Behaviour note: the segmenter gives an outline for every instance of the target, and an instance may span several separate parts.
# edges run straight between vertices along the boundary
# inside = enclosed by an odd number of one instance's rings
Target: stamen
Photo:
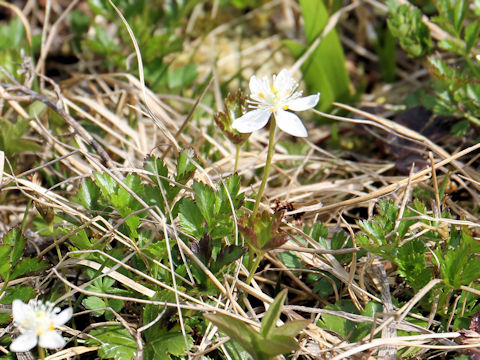
[[[288,105],[284,105],[283,108],[284,110],[288,110],[289,108],[289,106]]]
[[[265,96],[264,94],[260,92],[258,95],[259,95],[259,97],[263,98],[264,100]]]

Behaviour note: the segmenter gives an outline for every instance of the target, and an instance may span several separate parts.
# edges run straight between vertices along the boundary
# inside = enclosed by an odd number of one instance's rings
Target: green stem
[[[38,352],[41,360],[44,360],[45,358],[45,350],[40,346],[38,346]]]
[[[268,152],[261,185],[258,193],[251,218],[254,219],[257,213],[264,190],[266,186],[267,180],[269,176],[274,149],[275,145],[274,142],[276,123],[274,115],[272,115],[270,122],[269,143]]]
[[[246,284],[249,285],[262,259],[263,259],[264,253],[256,253],[257,256],[254,263],[252,265],[249,270],[249,275],[246,281]]]
[[[238,164],[240,151],[241,145],[236,145],[236,153],[234,167],[234,173],[236,172],[238,168]]]

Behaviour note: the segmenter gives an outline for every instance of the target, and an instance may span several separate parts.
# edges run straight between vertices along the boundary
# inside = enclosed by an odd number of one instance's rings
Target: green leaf
[[[449,245],[444,253],[440,250],[435,251],[436,257],[434,258],[436,262],[439,261],[440,270],[442,277],[447,285],[457,289],[462,285],[466,285],[472,281],[480,277],[480,260],[475,254],[480,252],[480,245],[468,234],[464,230],[461,235],[461,243],[457,246],[453,247]],[[450,244],[453,241],[457,242],[455,231],[451,230]],[[462,268],[462,272],[458,270]]]
[[[411,285],[414,290],[418,291],[430,281],[432,277],[432,269],[427,267],[425,253],[427,250],[423,243],[420,239],[413,239],[404,244],[398,249],[396,261],[395,261],[399,268],[398,271],[401,276]]]
[[[7,147],[4,152],[14,153],[27,152],[27,151],[34,152],[42,152],[44,151],[43,147],[39,145],[35,142],[33,140],[21,139],[18,138],[13,141],[9,142]]]
[[[0,276],[5,280],[10,272],[9,256],[12,250],[11,246],[3,244],[0,244]]]
[[[191,336],[187,336],[188,348],[183,335],[178,326],[177,326],[170,330],[162,329],[156,333],[154,338],[150,339],[147,344],[147,348],[148,354],[153,353],[153,357],[145,357],[149,359],[167,360],[171,359],[171,356],[176,356],[180,357],[185,356],[186,351],[194,344]]]
[[[198,208],[209,226],[209,227],[213,227],[214,224],[212,223],[214,211],[215,195],[214,191],[208,186],[202,183],[198,182],[194,182],[192,187],[195,194],[195,198]]]
[[[287,337],[295,337],[312,322],[308,321],[310,320],[297,320],[293,321],[290,321],[279,327],[273,329],[271,333],[272,337],[282,336]]]
[[[87,345],[99,346],[98,355],[102,359],[127,360],[133,359],[137,351],[136,342],[125,328],[115,325],[97,327],[89,332],[92,338],[88,337],[86,341]],[[96,339],[100,340],[103,343],[99,343]]]
[[[355,329],[356,325],[355,323],[342,317],[337,316],[328,314],[322,314],[321,319],[317,324],[320,327],[335,332],[345,338]],[[355,307],[352,301],[348,300],[340,300],[334,304],[330,304],[325,307],[325,310],[343,311],[354,314],[358,314],[358,311]]]
[[[228,245],[223,247],[217,255],[216,261],[212,263],[211,267],[211,271],[215,274],[220,271],[223,267],[233,263],[238,259],[245,253],[247,249],[243,247],[235,245]]]
[[[284,336],[272,336],[267,339],[255,344],[257,349],[258,359],[272,359],[276,356],[282,354],[289,353],[297,349],[298,345],[293,338]]]
[[[196,170],[196,167],[192,160],[198,164],[200,162],[193,149],[194,148],[188,148],[181,151],[177,163],[177,172],[175,176],[175,179],[178,183],[185,184],[191,179],[192,179]]]
[[[248,352],[252,355],[256,355],[256,350],[254,346],[255,339],[257,343],[261,343],[262,339],[259,334],[251,327],[240,320],[224,314],[215,314],[203,314],[209,320],[223,332],[228,335],[231,339],[239,344]]]
[[[190,63],[185,66],[181,68],[172,68],[167,72],[168,85],[171,89],[186,86],[192,83],[195,79],[197,75],[197,71],[195,63]]]
[[[278,294],[270,306],[262,319],[260,333],[264,338],[269,338],[273,330],[276,326],[276,323],[280,317],[281,313],[281,309],[286,299],[288,290],[284,289]]]
[[[372,327],[373,323],[371,322],[364,322],[362,323],[357,323],[354,331],[352,335],[349,339],[351,341],[360,341],[371,332]],[[377,313],[383,312],[383,308],[381,304],[373,301],[369,301],[361,313],[361,315],[370,317],[374,318]]]
[[[464,37],[466,48],[466,54],[468,54],[478,39],[480,30],[480,23],[477,21],[472,21],[466,28],[464,33]]]
[[[102,309],[106,308],[107,306],[104,301],[104,300],[96,296],[88,296],[82,301],[82,305],[87,309],[91,310]],[[105,311],[106,310],[98,310],[100,311],[95,311],[91,314],[98,317],[104,315]]]
[[[116,195],[119,186],[117,182],[109,175],[105,173],[98,173],[98,172],[93,174],[97,184],[99,187],[104,197],[108,199],[111,199],[111,197]]]
[[[1,304],[10,304],[16,299],[20,299],[26,303],[30,300],[34,298],[37,294],[32,287],[28,286],[20,286],[16,285],[15,287],[11,287],[5,290],[5,294],[0,301]]]
[[[11,273],[10,280],[11,280],[15,279],[25,274],[42,270],[46,269],[48,266],[46,262],[36,257],[34,258],[29,258],[27,257],[22,260],[14,269],[12,275]]]
[[[251,218],[243,217],[239,219],[238,226],[245,240],[251,246],[258,252],[264,252],[279,247],[287,241],[288,237],[285,233],[281,232],[279,228],[281,224],[283,216],[282,212],[276,212],[273,216],[265,211],[260,214],[256,214],[255,218]]]
[[[233,204],[234,209],[238,209],[243,203],[244,199],[244,193],[240,194],[239,193],[241,187],[241,183],[240,178],[237,173],[223,180],[223,183],[219,183],[217,187],[215,203],[216,216],[223,213],[226,214],[232,214],[232,207],[229,198],[229,196]],[[226,195],[228,190],[228,196]]]
[[[93,245],[84,229],[81,230],[73,234],[69,237],[70,243],[78,249],[82,250],[91,249]]]
[[[320,45],[316,49],[302,66],[302,71],[304,75],[304,79],[311,93],[319,91],[321,94],[319,105],[320,110],[324,111],[328,109],[333,101],[348,101],[350,97],[350,82],[346,66],[345,56],[339,39],[336,30],[332,29],[321,41]],[[323,1],[313,0],[300,0],[305,27],[305,31],[308,44],[312,44],[321,33],[329,20],[329,15]],[[285,45],[290,50],[294,57],[298,58],[306,51],[307,46],[291,41],[285,41]]]
[[[179,219],[182,229],[191,235],[200,240],[204,234],[203,219],[202,213],[199,210],[199,209],[192,199],[188,198],[182,198],[179,209]]]
[[[423,23],[422,18],[423,14],[418,8],[405,4],[400,5],[396,0],[388,0],[387,3],[389,10],[388,26],[393,36],[399,40],[402,47],[411,57],[420,57],[430,52],[433,47],[432,41],[428,27]]]
[[[463,49],[459,48],[458,44],[454,41],[449,39],[444,39],[440,41],[437,44],[440,48],[446,51],[452,52],[454,53],[463,54]]]
[[[99,206],[100,198],[100,190],[92,180],[91,178],[84,178],[79,189],[77,194],[74,198],[74,200],[84,206],[88,210],[99,210],[102,208]]]
[[[468,7],[468,1],[466,0],[456,0],[456,3],[454,9],[454,25],[458,34],[460,34],[461,29],[467,13]]]
[[[282,252],[277,254],[277,256],[286,267],[290,269],[298,269],[305,265],[301,259],[297,256],[295,252],[289,251],[284,251]]]
[[[23,255],[24,249],[25,251],[26,240],[22,233],[20,227],[14,227],[6,234],[3,239],[3,243],[11,246],[12,250],[10,254],[10,265],[12,268],[16,265],[18,261]]]
[[[157,184],[157,178],[155,175],[158,175],[165,188],[169,184],[168,180],[164,178],[168,178],[168,169],[160,158],[155,158],[152,156],[148,156],[144,161],[144,169],[154,174],[150,177],[153,182]]]

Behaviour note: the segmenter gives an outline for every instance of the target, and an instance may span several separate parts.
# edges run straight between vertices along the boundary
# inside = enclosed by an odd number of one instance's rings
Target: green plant
[[[332,29],[321,41],[314,51],[302,65],[301,69],[304,76],[304,80],[311,92],[321,92],[321,97],[318,108],[322,111],[328,110],[331,106],[332,102],[337,101],[348,102],[351,97],[350,88],[350,79],[345,64],[345,56],[336,30]],[[311,0],[301,0],[300,3],[305,24],[305,30],[307,45],[304,45],[291,40],[285,40],[286,46],[296,58],[300,58],[314,41],[321,35],[330,19],[330,15],[323,1]]]
[[[478,18],[479,10],[477,4],[473,13],[468,11],[469,4],[467,0],[454,1],[450,0],[435,0],[437,15],[431,19],[436,22],[446,34],[443,38],[435,43],[423,19],[424,14],[417,8],[406,4],[399,5],[396,1],[388,1],[390,17],[388,23],[393,35],[399,40],[402,47],[409,55],[417,57],[429,55],[425,64],[432,76],[433,80],[431,87],[433,91],[433,97],[423,97],[423,105],[432,109],[437,114],[459,116],[459,120],[452,128],[452,132],[459,137],[466,134],[470,123],[480,125],[480,87],[478,83],[480,79],[480,63],[477,58],[478,48],[477,40],[480,33],[480,22]],[[444,60],[445,56],[430,55],[434,44],[455,59],[448,62]]]
[[[298,346],[294,339],[297,334],[308,325],[309,320],[302,320],[290,321],[279,327],[276,326],[281,314],[281,308],[287,296],[287,289],[279,293],[270,306],[262,319],[261,324],[260,331],[257,331],[242,321],[231,316],[217,313],[203,315],[234,341],[241,345],[255,360],[269,360],[278,355],[287,353],[296,350]]]

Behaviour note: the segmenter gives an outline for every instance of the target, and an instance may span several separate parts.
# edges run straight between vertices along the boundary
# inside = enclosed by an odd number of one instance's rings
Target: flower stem
[[[41,360],[44,360],[45,358],[45,352],[44,348],[43,348],[40,346],[38,346],[38,352]]]
[[[249,285],[262,259],[263,259],[264,253],[257,252],[255,261],[249,269],[249,275],[246,281],[246,284]]]
[[[238,168],[238,164],[240,151],[241,145],[236,145],[236,153],[234,167],[234,173],[236,172]]]
[[[266,186],[267,180],[269,176],[274,149],[275,146],[274,141],[276,126],[275,116],[273,114],[270,123],[269,141],[267,157],[262,180],[260,187],[253,210],[252,214],[251,219],[254,219],[258,211],[261,199]]]

